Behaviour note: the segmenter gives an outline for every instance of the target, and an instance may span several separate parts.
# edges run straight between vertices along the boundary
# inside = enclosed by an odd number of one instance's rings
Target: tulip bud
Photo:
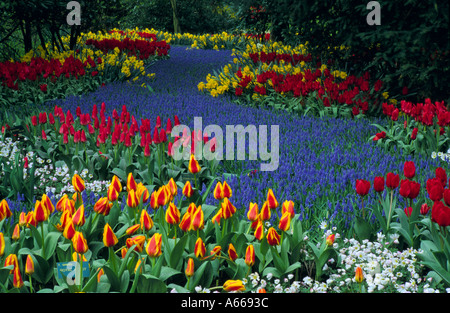
[[[235,261],[238,257],[237,253],[233,245],[230,242],[228,249],[228,254],[229,258],[233,261]]]
[[[25,268],[25,274],[29,275],[29,276],[33,274],[34,272],[34,261],[30,254],[29,256],[28,254],[26,261]]]
[[[151,257],[157,257],[162,254],[161,248],[162,242],[162,238],[161,234],[157,233],[155,233],[148,241],[146,249],[147,254]]]
[[[285,232],[289,230],[290,226],[291,218],[291,214],[288,212],[284,212],[286,213],[283,213],[280,219],[278,227],[280,230],[285,231]]]
[[[183,195],[188,198],[189,198],[193,195],[193,191],[190,181],[187,181],[184,186],[182,190]]]
[[[270,209],[274,209],[278,207],[278,202],[273,193],[272,189],[269,189],[267,195],[267,199],[268,205]]]
[[[111,247],[118,243],[118,239],[116,235],[114,233],[112,229],[108,223],[106,223],[104,227],[103,236],[103,242],[106,248],[107,247]]]
[[[269,245],[273,246],[281,244],[280,243],[280,236],[272,226],[268,231],[267,234],[267,240],[269,244]]]
[[[240,280],[228,280],[224,283],[223,288],[224,290],[228,292],[232,291],[234,292],[241,291],[245,291],[245,287],[242,281]]]
[[[199,172],[200,172],[201,168],[199,164],[194,155],[195,154],[191,154],[188,166],[188,169],[190,173],[195,174]]]
[[[355,273],[355,281],[359,283],[363,283],[361,282],[365,279],[364,278],[363,272],[361,267],[357,267]]]
[[[255,253],[254,246],[250,244],[250,245],[247,246],[246,250],[245,259],[245,263],[250,267],[254,265],[255,261]]]
[[[75,174],[72,179],[72,184],[76,192],[80,193],[85,190],[85,186],[84,181],[78,174]]]
[[[72,239],[73,247],[76,253],[83,254],[87,252],[88,251],[88,247],[87,242],[82,233],[77,231],[76,231]]]
[[[206,252],[206,248],[204,243],[202,239],[199,237],[196,241],[194,249],[194,253],[197,258],[203,258]]]
[[[189,258],[187,264],[185,271],[186,278],[187,276],[188,278],[193,276],[194,274],[194,260],[191,258]]]
[[[153,226],[154,225],[153,221],[147,211],[148,210],[143,209],[141,212],[140,221],[140,228],[146,231],[150,230]]]
[[[19,224],[15,224],[17,225],[14,227],[13,233],[11,237],[11,239],[15,240],[16,241],[20,239],[20,228]]]
[[[326,245],[328,246],[332,246],[334,244],[335,238],[335,234],[330,234],[326,239]]]

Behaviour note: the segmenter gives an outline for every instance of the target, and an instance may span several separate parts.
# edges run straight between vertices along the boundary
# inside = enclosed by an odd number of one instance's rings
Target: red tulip
[[[415,174],[415,166],[413,161],[406,161],[404,164],[404,173],[405,177],[410,179],[414,178]]]
[[[443,197],[444,188],[440,179],[438,178],[432,178],[427,180],[426,187],[429,196],[432,201],[440,201]]]
[[[438,224],[439,226],[444,227],[450,226],[450,208],[446,206],[440,201],[435,201],[434,205],[433,205],[431,213],[431,217],[432,221]]]
[[[378,176],[380,177],[375,177],[374,182],[374,189],[375,191],[380,193],[384,191],[385,184],[384,183],[384,177],[382,176]]]
[[[441,167],[437,167],[435,171],[436,178],[440,178],[439,179],[441,182],[443,187],[446,187],[447,183],[447,178],[446,171]]]
[[[391,172],[387,174],[386,179],[386,186],[390,189],[392,190],[397,188],[399,186],[400,180],[400,176],[397,174],[395,174]]]
[[[370,182],[365,180],[357,179],[356,182],[356,191],[359,195],[363,197],[367,195],[370,189]]]
[[[408,207],[404,209],[404,211],[407,217],[410,217],[413,211],[413,208],[412,207]]]

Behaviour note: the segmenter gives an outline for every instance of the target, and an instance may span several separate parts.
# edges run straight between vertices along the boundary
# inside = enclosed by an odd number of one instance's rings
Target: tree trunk
[[[21,31],[23,36],[25,53],[26,53],[33,49],[32,48],[31,26],[31,21],[26,19],[23,20],[25,27],[21,21],[20,25]]]
[[[181,33],[181,29],[179,23],[176,12],[176,0],[170,0],[172,7],[173,15],[173,19],[174,33]]]

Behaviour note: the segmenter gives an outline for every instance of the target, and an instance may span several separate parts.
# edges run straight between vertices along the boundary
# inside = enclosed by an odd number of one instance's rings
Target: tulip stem
[[[41,237],[42,243],[42,256],[45,260],[45,242],[44,231],[43,222],[41,222],[41,235],[42,239]]]

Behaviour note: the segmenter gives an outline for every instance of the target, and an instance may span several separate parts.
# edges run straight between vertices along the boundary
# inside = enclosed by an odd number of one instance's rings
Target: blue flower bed
[[[235,169],[227,169],[232,173],[224,173],[223,177],[230,185],[233,191],[232,203],[239,209],[246,210],[250,202],[256,202],[261,206],[270,187],[279,201],[294,200],[296,210],[310,228],[325,220],[349,229],[356,211],[361,205],[355,190],[355,179],[364,179],[372,181],[375,176],[381,176],[391,171],[398,173],[403,173],[403,165],[406,160],[414,160],[417,168],[417,181],[422,184],[421,194],[425,192],[425,181],[434,175],[434,169],[440,162],[427,156],[405,156],[401,150],[387,153],[367,139],[377,131],[372,123],[385,124],[382,120],[371,121],[363,119],[357,120],[293,116],[283,112],[276,112],[238,105],[226,96],[215,98],[200,93],[196,85],[210,72],[232,62],[231,51],[189,50],[182,46],[173,46],[170,59],[157,62],[150,70],[156,73],[155,81],[147,83],[153,91],[129,83],[113,83],[84,96],[74,96],[61,100],[52,101],[47,103],[51,108],[55,105],[74,111],[79,105],[83,112],[91,111],[93,104],[106,103],[107,114],[111,114],[114,108],[118,110],[124,105],[134,114],[139,121],[141,116],[154,121],[159,114],[163,122],[177,114],[182,123],[193,129],[193,117],[202,117],[203,126],[216,124],[225,129],[225,125],[267,125],[270,137],[270,125],[279,125],[280,133],[279,168],[272,172],[263,172],[259,171],[252,175],[246,175],[249,170],[259,169],[261,161],[241,161],[232,165]],[[374,192],[371,188],[366,207],[375,201]],[[211,194],[207,202],[212,203],[216,201]],[[400,206],[403,200],[398,196]]]

